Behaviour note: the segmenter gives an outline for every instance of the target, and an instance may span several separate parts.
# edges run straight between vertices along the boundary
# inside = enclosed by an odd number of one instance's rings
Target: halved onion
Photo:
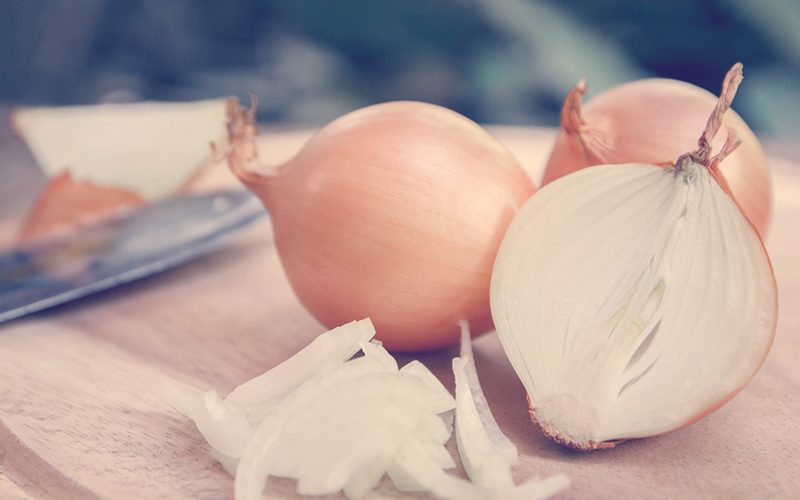
[[[523,207],[507,233],[494,268],[491,290],[493,318],[505,350],[527,391],[533,419],[555,440],[579,449],[609,447],[621,440],[665,433],[686,426],[711,413],[736,395],[754,376],[770,349],[777,321],[777,289],[770,262],[760,237],[707,167],[688,157],[670,167],[636,164],[596,166],[570,174],[546,186]]]

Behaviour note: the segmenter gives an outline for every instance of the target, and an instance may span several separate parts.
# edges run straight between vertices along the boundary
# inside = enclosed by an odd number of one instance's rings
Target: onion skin
[[[603,164],[643,163],[660,165],[674,160],[682,154],[694,148],[717,101],[716,96],[689,83],[667,79],[645,79],[620,85],[598,95],[582,106],[582,97],[588,88],[581,83],[569,93],[562,108],[561,129],[543,175],[542,185],[585,167]],[[728,110],[723,119],[723,125],[736,131],[743,143],[720,165],[720,169],[741,209],[762,237],[767,237],[772,215],[772,182],[766,155],[757,138],[741,117],[732,110]],[[717,151],[726,142],[726,133],[719,133],[712,144]]]
[[[49,181],[28,213],[17,236],[17,242],[22,244],[60,234],[87,225],[95,224],[128,212],[145,204],[145,200],[135,193],[123,188],[98,186],[87,181],[74,181],[69,170],[65,171]]]
[[[489,300],[490,277],[494,260],[505,231],[519,208],[537,190],[511,153],[481,127],[455,112],[427,103],[399,101],[367,107],[339,118],[315,134],[293,160],[272,169],[258,164],[257,151],[251,139],[255,132],[252,114],[233,104],[230,115],[231,150],[227,156],[232,170],[264,203],[272,217],[276,245],[289,281],[303,306],[328,328],[370,316],[385,347],[390,350],[411,352],[438,349],[457,344],[460,336],[459,320],[468,320],[476,335],[492,328]]]

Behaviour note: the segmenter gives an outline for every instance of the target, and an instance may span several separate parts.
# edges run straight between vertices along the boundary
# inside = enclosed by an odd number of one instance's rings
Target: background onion
[[[596,96],[582,106],[582,97],[587,89],[582,83],[570,92],[562,108],[561,129],[543,175],[542,186],[569,173],[592,165],[633,163],[662,164],[675,161],[681,155],[696,148],[697,142],[717,101],[716,97],[703,89],[687,83],[668,79],[644,79],[620,85]],[[768,233],[772,210],[772,181],[766,156],[756,136],[738,114],[731,110],[724,115],[723,124],[734,129],[743,143],[719,166],[740,208],[764,238]],[[721,131],[714,140],[714,151],[718,151],[727,138],[727,133]]]

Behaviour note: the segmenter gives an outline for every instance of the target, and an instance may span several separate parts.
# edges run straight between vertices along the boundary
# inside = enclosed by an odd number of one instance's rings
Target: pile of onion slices
[[[772,344],[777,320],[777,288],[770,261],[759,234],[737,204],[719,166],[740,144],[735,131],[729,128],[726,141],[715,157],[710,151],[741,79],[741,64],[728,73],[720,97],[695,150],[664,166],[641,164],[600,165],[582,169],[549,183],[527,202],[513,221],[500,248],[492,276],[491,300],[494,322],[506,352],[527,391],[533,420],[554,440],[578,449],[610,447],[622,440],[657,435],[684,427],[715,411],[742,390],[763,363]]]
[[[350,500],[363,498],[387,475],[400,491],[429,491],[442,498],[455,500],[504,499],[545,499],[569,487],[569,478],[562,473],[542,481],[535,479],[515,487],[509,469],[517,460],[517,450],[496,426],[477,381],[468,327],[462,323],[462,356],[453,360],[457,386],[455,399],[423,364],[415,360],[398,369],[397,361],[373,339],[375,330],[369,319],[349,323],[323,334],[287,361],[236,388],[224,400],[213,390],[193,397],[165,384],[162,395],[180,412],[192,419],[209,444],[216,459],[234,476],[235,500],[259,500],[269,476],[295,478],[299,495],[334,494],[342,490]],[[444,471],[457,466],[445,445],[451,435],[455,416],[459,451],[471,483]],[[360,350],[364,355],[350,359]]]

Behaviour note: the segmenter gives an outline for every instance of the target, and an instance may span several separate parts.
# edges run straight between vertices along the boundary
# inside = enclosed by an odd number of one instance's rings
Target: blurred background
[[[556,126],[563,96],[583,77],[588,81],[591,95],[624,81],[651,76],[682,79],[718,94],[724,74],[736,60],[744,63],[745,81],[733,106],[759,135],[771,137],[800,137],[800,1],[794,0],[601,0],[226,0],[0,0],[0,105],[58,105],[147,100],[190,100],[233,95],[245,98],[252,93],[259,98],[259,120],[315,127],[358,107],[382,101],[412,99],[445,105],[481,123]]]

